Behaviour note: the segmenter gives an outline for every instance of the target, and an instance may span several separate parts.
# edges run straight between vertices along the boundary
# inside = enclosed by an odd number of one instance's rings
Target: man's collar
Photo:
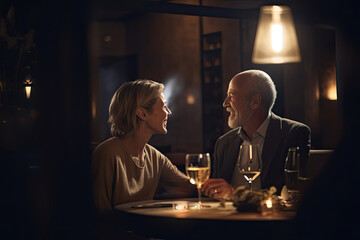
[[[265,138],[266,133],[270,120],[271,114],[273,113],[269,112],[267,117],[266,118],[260,126],[256,131],[254,134],[258,133],[260,135],[264,138]],[[243,128],[241,126],[238,131],[238,133],[243,140],[246,135],[247,139],[248,137],[245,131],[241,129]]]
[[[263,137],[265,138],[266,133],[270,120],[271,113],[269,112],[268,116],[267,117],[264,121],[256,131],[259,134]]]

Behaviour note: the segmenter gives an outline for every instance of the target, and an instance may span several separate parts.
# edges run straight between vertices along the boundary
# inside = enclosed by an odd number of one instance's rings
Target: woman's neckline
[[[120,139],[120,141],[126,153],[137,167],[142,168],[146,167],[145,166],[145,162],[147,158],[147,154],[145,150],[145,148],[143,152],[142,156],[141,160],[138,156],[132,156],[127,148],[125,143],[124,143],[123,139]]]

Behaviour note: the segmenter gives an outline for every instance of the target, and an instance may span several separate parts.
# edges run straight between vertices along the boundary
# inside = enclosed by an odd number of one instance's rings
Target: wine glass
[[[187,154],[185,163],[186,173],[189,179],[190,183],[196,185],[198,190],[198,206],[200,209],[202,205],[201,202],[201,188],[202,184],[208,180],[210,175],[210,154],[208,153],[202,153],[198,154]]]
[[[254,190],[252,184],[256,178],[260,175],[262,168],[262,162],[259,155],[259,146],[256,144],[244,144],[240,146],[240,149],[238,163],[238,168],[240,172],[244,177],[249,184],[250,186],[250,191]]]

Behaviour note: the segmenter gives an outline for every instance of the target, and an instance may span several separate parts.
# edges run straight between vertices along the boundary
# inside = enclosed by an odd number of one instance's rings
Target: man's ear
[[[259,93],[255,93],[257,94],[253,95],[250,103],[250,107],[253,111],[254,110],[260,107],[261,105],[262,98],[260,94]]]
[[[139,119],[145,121],[146,119],[146,112],[144,108],[139,108],[136,110],[136,114]]]

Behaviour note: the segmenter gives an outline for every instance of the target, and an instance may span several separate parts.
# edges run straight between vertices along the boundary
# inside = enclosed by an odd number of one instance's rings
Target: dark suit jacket
[[[261,175],[260,174],[262,188],[268,188],[274,185],[280,192],[283,185],[285,185],[284,167],[289,147],[299,147],[301,152],[301,156],[308,156],[310,148],[311,136],[311,132],[309,127],[301,123],[280,117],[272,113],[266,134],[262,153],[263,169]],[[230,183],[238,156],[240,144],[243,142],[238,134],[239,127],[228,132],[219,138],[215,144],[212,168],[212,178],[222,178]]]

